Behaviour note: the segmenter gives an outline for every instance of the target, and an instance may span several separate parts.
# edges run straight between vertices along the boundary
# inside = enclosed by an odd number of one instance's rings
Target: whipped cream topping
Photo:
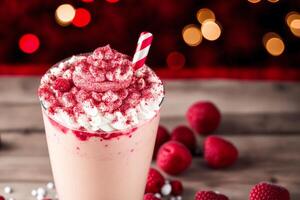
[[[160,108],[160,104],[164,96],[163,85],[161,81],[151,69],[145,65],[135,72],[129,57],[112,49],[108,45],[97,49],[93,53],[74,56],[52,67],[42,78],[38,93],[40,99],[49,117],[61,124],[71,129],[92,132],[101,132],[101,134],[116,131],[127,130],[136,126],[154,117]]]

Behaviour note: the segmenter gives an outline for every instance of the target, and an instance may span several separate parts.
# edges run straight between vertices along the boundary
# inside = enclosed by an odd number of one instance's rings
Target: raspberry
[[[5,200],[5,198],[4,197],[0,195],[0,200]]]
[[[83,102],[91,97],[91,94],[87,92],[84,90],[79,90],[75,96],[76,96],[76,101],[79,102]]]
[[[220,123],[221,119],[221,115],[219,111],[215,105],[213,103],[209,102],[200,101],[198,102],[197,102],[191,106],[189,108],[186,114],[186,117],[191,127],[201,135],[202,134],[208,134],[216,130],[218,127]]]
[[[147,193],[146,195],[145,193],[143,200],[161,200],[159,198],[155,197],[155,195],[151,193]]]
[[[230,200],[226,196],[222,194],[218,194],[212,191],[198,191],[195,196],[194,200]]]
[[[66,92],[68,93],[64,93],[62,96],[62,102],[65,107],[73,107],[75,106],[77,102],[76,103],[75,95],[70,92]]]
[[[72,84],[71,80],[66,79],[62,78],[57,78],[54,83],[53,86],[53,88],[61,92],[67,92],[72,88]]]
[[[161,147],[158,152],[157,157],[157,165],[163,170],[167,173],[171,175],[177,175],[183,172],[188,168],[190,167],[192,160],[192,156],[189,150],[183,145],[182,144],[175,141],[170,141],[161,146]]]
[[[184,145],[193,153],[195,151],[196,143],[196,138],[192,130],[189,128],[185,126],[177,126],[172,132],[171,136],[171,140],[176,141],[183,144]]]
[[[160,147],[166,142],[170,140],[170,136],[168,130],[164,127],[160,125],[159,127],[158,127],[156,140],[154,150],[153,158],[156,158],[157,153]]]
[[[165,180],[163,176],[162,176],[160,172],[153,168],[150,168],[148,175],[147,180],[146,186],[145,193],[159,193],[161,189],[165,182]]]
[[[214,136],[210,136],[205,139],[204,144],[204,156],[205,160],[208,165],[209,166],[213,168],[222,168],[230,166],[235,163],[238,157],[238,151],[234,145],[228,141],[220,137]]]
[[[171,194],[175,196],[178,196],[182,194],[183,192],[183,186],[181,182],[177,180],[174,180],[170,182],[172,189]]]
[[[102,99],[103,93],[92,92],[91,94],[92,98],[98,102],[102,102]]]
[[[126,89],[120,89],[122,90],[118,90],[117,93],[119,97],[121,100],[126,99],[126,98],[128,95],[128,90]]]
[[[253,187],[250,193],[249,199],[252,200],[290,200],[290,195],[288,190],[283,187],[273,184],[265,182],[261,182]]]

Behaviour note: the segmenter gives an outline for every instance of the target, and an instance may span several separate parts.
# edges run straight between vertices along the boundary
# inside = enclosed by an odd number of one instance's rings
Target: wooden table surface
[[[240,157],[236,165],[224,170],[212,170],[205,166],[202,158],[194,158],[192,168],[178,178],[183,180],[185,191],[183,200],[192,200],[195,192],[200,189],[207,190],[217,190],[229,196],[231,200],[247,200],[251,186],[261,181],[273,181],[287,187],[291,191],[292,200],[300,199],[300,83],[252,82],[228,81],[220,80],[213,80],[209,81],[166,81],[166,99],[163,106],[161,123],[165,125],[170,129],[179,124],[186,124],[184,117],[187,107],[196,100],[211,100],[219,106],[223,114],[222,124],[217,133],[230,140],[239,148]],[[39,78],[34,77],[28,78],[2,78],[0,80],[0,132],[3,144],[0,150],[0,193],[4,186],[11,185],[15,191],[12,196],[17,200],[29,200],[34,198],[30,196],[31,189],[45,184],[52,178],[43,127],[40,109],[36,95]],[[199,138],[200,145],[203,138]]]

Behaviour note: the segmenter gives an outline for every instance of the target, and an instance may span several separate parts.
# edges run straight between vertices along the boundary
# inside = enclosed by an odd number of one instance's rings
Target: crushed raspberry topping
[[[99,48],[90,54],[75,56],[53,67],[43,76],[39,89],[38,94],[42,103],[50,117],[58,122],[63,124],[70,128],[77,130],[92,131],[108,131],[123,130],[134,127],[141,122],[145,121],[154,117],[159,109],[159,105],[164,95],[162,83],[152,70],[145,66],[134,73],[132,65],[129,57],[112,49],[108,45]]]

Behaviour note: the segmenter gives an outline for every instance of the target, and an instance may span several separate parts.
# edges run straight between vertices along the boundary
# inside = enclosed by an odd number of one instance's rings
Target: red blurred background
[[[300,80],[300,7],[300,1],[290,0],[233,0],[229,1],[187,0],[68,0],[61,1],[45,0],[2,0],[0,4],[0,74],[36,75],[41,74],[54,63],[64,58],[78,53],[91,51],[99,46],[110,44],[114,48],[129,55],[133,55],[139,33],[145,30],[152,32],[155,38],[147,62],[164,78],[223,78],[289,80]]]

